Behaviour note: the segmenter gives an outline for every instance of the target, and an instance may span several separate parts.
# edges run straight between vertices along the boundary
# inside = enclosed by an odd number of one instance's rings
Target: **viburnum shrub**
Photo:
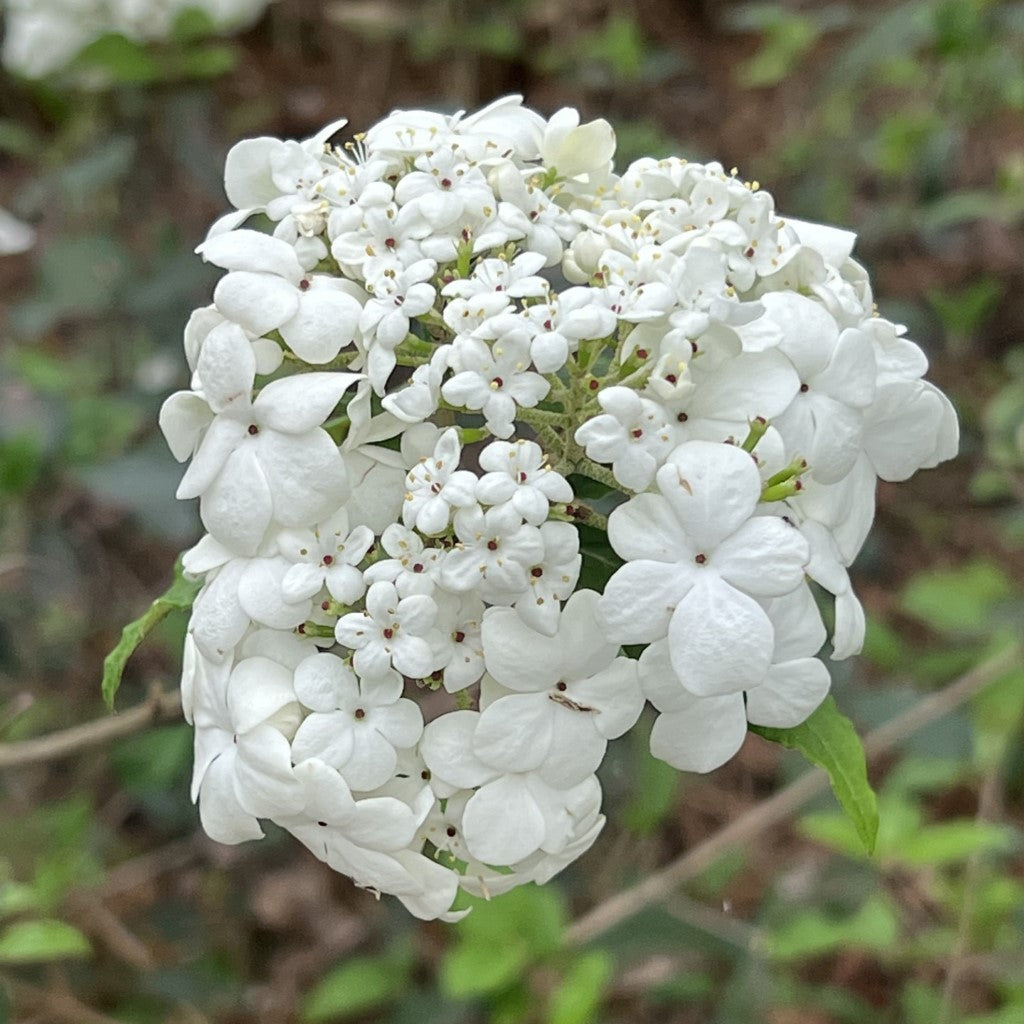
[[[185,578],[200,581],[185,643],[182,700],[195,732],[194,793],[206,833],[225,844],[261,837],[260,818],[275,821],[357,885],[397,896],[416,917],[450,919],[458,888],[490,897],[526,882],[543,882],[590,848],[604,824],[597,770],[608,746],[654,705],[651,753],[681,770],[707,772],[737,753],[750,724],[784,741],[826,700],[830,673],[818,656],[827,636],[810,583],[835,600],[831,658],[846,658],[861,649],[865,619],[847,573],[872,524],[876,478],[897,482],[956,453],[958,425],[949,401],[924,379],[924,353],[876,310],[849,232],[778,216],[769,193],[717,165],[643,158],[615,174],[613,129],[565,108],[546,120],[512,95],[470,116],[401,110],[339,145],[340,121],[303,143],[262,137],[238,143],[227,156],[226,191],[237,211],[219,220],[197,252],[224,271],[210,305],[194,311],[184,333],[192,386],[165,401],[159,423],[176,458],[189,462],[177,496],[198,500],[207,535],[182,557]]]

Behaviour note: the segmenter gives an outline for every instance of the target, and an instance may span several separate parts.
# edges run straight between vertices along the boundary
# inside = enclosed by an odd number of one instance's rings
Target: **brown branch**
[[[146,702],[120,714],[107,716],[41,737],[0,745],[0,769],[23,766],[67,757],[89,748],[129,735],[156,723],[179,717],[181,713],[180,693],[176,690],[169,693],[156,690]]]
[[[706,840],[642,881],[604,901],[571,924],[566,933],[567,944],[578,945],[591,941],[645,908],[668,898],[679,885],[701,873],[722,855],[791,816],[813,797],[828,787],[828,777],[824,771],[816,769],[806,773],[765,801],[756,805]],[[909,736],[951,712],[1020,663],[1023,649],[1016,644],[981,664],[942,690],[923,698],[907,711],[871,732],[864,740],[866,756],[873,758],[894,748]]]

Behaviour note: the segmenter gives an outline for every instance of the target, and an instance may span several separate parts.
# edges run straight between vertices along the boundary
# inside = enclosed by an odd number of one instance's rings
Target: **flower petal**
[[[486,864],[511,865],[537,851],[544,840],[546,826],[544,817],[520,776],[505,776],[483,786],[468,801],[463,816],[463,832],[467,847],[474,857]]]
[[[683,598],[672,617],[668,631],[670,655],[673,667],[685,687],[698,696],[717,696],[751,688],[760,682],[769,668],[773,646],[773,628],[764,610],[751,598],[709,574]]]

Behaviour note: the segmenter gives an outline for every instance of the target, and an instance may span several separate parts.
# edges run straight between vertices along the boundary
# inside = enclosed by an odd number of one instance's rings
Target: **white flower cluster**
[[[192,612],[183,681],[185,713],[196,729],[195,793],[206,832],[228,844],[262,835],[257,818],[272,819],[361,886],[398,896],[415,916],[449,918],[458,887],[486,896],[552,875],[591,846],[604,821],[596,772],[609,742],[634,726],[647,700],[657,709],[651,752],[681,770],[710,771],[737,752],[749,722],[786,728],[802,722],[826,696],[830,674],[816,655],[827,637],[808,580],[835,596],[834,658],[859,650],[865,622],[847,574],[873,520],[875,479],[898,480],[955,454],[958,425],[948,400],[925,380],[923,352],[876,312],[848,232],[778,218],[769,195],[716,166],[645,158],[614,174],[612,128],[564,109],[547,121],[510,96],[470,116],[400,110],[342,147],[331,144],[343,121],[304,142],[259,138],[236,144],[227,159],[226,188],[237,211],[221,219],[198,251],[224,271],[210,306],[195,311],[184,333],[192,387],[167,399],[160,422],[175,457],[191,461],[177,494],[198,499],[207,534],[184,558],[186,571],[205,580]],[[582,572],[580,523],[608,533],[602,561],[618,564],[603,590],[576,589]],[[574,474],[597,499],[578,502],[567,478]],[[642,645],[640,658],[624,656],[620,645]]]
[[[177,19],[190,10],[199,12],[208,18],[213,28],[220,32],[238,32],[256,22],[271,0],[0,0],[5,32],[0,57],[8,70],[29,79],[39,79],[64,69],[87,45],[108,34],[119,34],[139,44],[167,39],[171,35]]]

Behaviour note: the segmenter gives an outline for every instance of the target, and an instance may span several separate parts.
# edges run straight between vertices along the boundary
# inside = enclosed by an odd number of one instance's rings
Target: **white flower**
[[[442,385],[441,392],[445,399],[455,405],[482,412],[492,433],[499,438],[506,438],[512,434],[517,405],[529,408],[536,406],[549,392],[550,384],[537,373],[530,371],[530,337],[526,330],[517,330],[489,346],[484,341],[469,337],[459,337],[450,358],[455,375]]]
[[[348,494],[343,458],[328,434],[319,428],[346,390],[360,378],[358,374],[314,373],[272,381],[251,401],[255,369],[252,347],[241,330],[227,325],[211,333],[203,347],[197,368],[204,385],[204,396],[179,391],[165,401],[159,422],[174,456],[181,461],[194,456],[176,494],[180,498],[201,497],[200,514],[210,534],[239,554],[253,554],[272,520],[286,526],[308,526],[334,512]]]
[[[297,765],[310,758],[317,758],[340,772],[352,789],[367,791],[383,785],[393,774],[397,761],[396,748],[411,748],[419,740],[423,725],[419,706],[403,697],[402,677],[392,670],[374,678],[357,677],[337,655],[313,654],[297,667],[294,682],[296,696],[312,713],[303,720],[292,741],[292,759]]]
[[[577,583],[582,565],[580,550],[579,532],[571,523],[549,521],[541,524],[539,529],[544,546],[544,558],[529,568],[527,581],[529,589],[515,600],[513,605],[521,620],[532,629],[547,636],[553,635],[558,625],[561,601],[568,599]]]
[[[325,275],[308,275],[300,263],[293,247],[283,241],[253,230],[239,229],[209,239],[196,250],[206,259],[230,271],[216,286],[214,298],[218,311],[254,336],[262,336],[277,329],[285,343],[304,361],[317,364],[328,363],[344,348],[354,344],[362,310],[363,291],[352,283]]]
[[[535,527],[523,523],[521,517],[509,506],[482,511],[477,505],[460,510],[456,518],[455,529],[460,543],[448,554],[441,571],[441,584],[447,589],[457,593],[476,590],[483,599],[491,603],[509,603],[528,589],[528,568],[542,561],[544,553],[544,543],[540,531]]]
[[[373,297],[368,300],[359,319],[359,328],[366,338],[369,349],[368,367],[370,380],[378,394],[383,394],[386,382],[396,363],[395,348],[408,335],[411,317],[419,316],[432,308],[436,292],[432,286],[425,283],[436,272],[436,264],[430,260],[422,260],[407,268],[386,257],[367,261],[367,286]]]
[[[552,293],[546,302],[529,306],[523,313],[537,330],[531,342],[531,358],[537,370],[544,374],[556,372],[564,366],[570,352],[577,352],[580,340],[605,338],[613,333],[617,322],[615,315],[610,309],[596,301],[590,288],[571,288],[559,293]]]
[[[547,281],[535,273],[544,266],[544,257],[534,252],[524,252],[510,261],[506,259],[483,259],[478,261],[469,279],[455,279],[442,289],[442,295],[468,299],[486,298],[493,295],[508,297],[537,297],[545,295],[549,288]]]
[[[314,597],[325,585],[333,599],[342,604],[352,604],[364,595],[366,586],[358,566],[374,543],[374,535],[367,526],[358,526],[350,531],[347,512],[344,507],[311,530],[285,530],[278,534],[277,545],[282,555],[293,564],[287,571],[282,581],[282,592],[286,599],[294,601]]]
[[[382,399],[382,407],[404,423],[418,423],[425,420],[437,410],[440,400],[442,378],[447,369],[451,345],[441,345],[435,350],[428,363],[416,367],[408,385],[400,390],[392,392]]]
[[[784,337],[778,347],[792,362],[800,378],[800,389],[792,404],[772,424],[779,430],[793,454],[806,457],[814,478],[824,483],[836,482],[850,471],[860,451],[864,419],[863,412],[874,399],[876,370],[871,338],[860,329],[847,329],[840,334],[834,319],[816,302],[794,293],[770,293],[761,297],[769,316],[782,327]]]
[[[672,665],[688,689],[699,696],[715,696],[750,688],[760,682],[769,668],[774,637],[771,622],[754,597],[782,596],[799,586],[809,557],[807,545],[799,532],[777,517],[752,517],[762,486],[754,462],[746,452],[729,445],[694,440],[681,446],[656,476],[660,494],[641,494],[615,510],[609,519],[609,539],[615,551],[628,562],[611,577],[598,607],[610,639],[625,643],[646,643],[668,636]]]
[[[514,442],[494,441],[480,452],[479,461],[481,468],[487,471],[477,482],[475,498],[484,505],[499,506],[510,504],[523,519],[532,525],[539,525],[547,519],[549,502],[571,502],[573,497],[572,489],[564,477],[553,470],[541,448],[534,442],[520,439]]]
[[[472,738],[481,719],[480,712],[458,711],[441,716],[426,727],[420,746],[421,754],[432,774],[455,789],[477,789],[466,803],[462,817],[462,831],[466,847],[474,859],[488,865],[513,865],[536,853],[559,854],[577,838],[577,812],[580,802],[592,794],[595,783],[591,776],[572,787],[561,788],[547,784],[537,771],[502,773],[479,758],[473,751]]]
[[[584,446],[588,457],[598,463],[611,463],[614,477],[623,486],[635,491],[645,490],[653,480],[657,470],[672,450],[672,431],[661,406],[626,387],[614,386],[602,390],[598,395],[598,401],[605,412],[591,418],[577,429],[574,436],[577,443]]]
[[[634,725],[643,706],[634,661],[618,656],[619,646],[607,640],[595,617],[599,595],[585,589],[574,594],[563,609],[555,635],[545,636],[525,626],[513,610],[492,607],[485,614],[483,624],[484,657],[488,673],[513,693],[486,706],[473,736],[473,751],[484,762],[503,771],[538,771],[544,780],[560,788],[572,787],[594,772],[603,760],[607,741],[618,737]]]
[[[198,798],[203,826],[208,835],[220,842],[235,843],[263,835],[256,818],[274,816],[301,802],[300,785],[292,770],[289,741],[302,715],[292,685],[292,672],[285,666],[265,657],[246,658],[235,666],[223,687],[215,685],[200,687],[194,704],[195,742],[195,762],[192,787],[193,800]]]
[[[451,694],[477,683],[484,672],[484,663],[481,630],[484,606],[479,597],[470,592],[459,595],[438,595],[438,619],[440,662],[443,666],[442,678],[445,689]]]
[[[370,585],[379,580],[385,580],[394,584],[400,597],[404,598],[412,594],[421,594],[432,596],[438,583],[445,552],[442,548],[425,546],[421,538],[411,530],[394,522],[385,529],[381,537],[381,546],[391,558],[378,561],[369,567],[365,574],[365,581]]]
[[[371,585],[366,596],[366,611],[343,615],[336,625],[336,637],[339,643],[355,651],[353,665],[360,676],[375,677],[383,675],[392,667],[403,675],[421,679],[433,671],[435,659],[428,639],[437,615],[437,607],[432,598],[419,594],[400,599],[394,584],[379,580]]]
[[[689,692],[672,667],[668,641],[659,641],[645,649],[639,661],[640,684],[645,695],[661,713],[651,730],[651,754],[683,771],[708,772],[725,763],[738,751],[746,736],[747,723],[790,729],[806,720],[826,696],[831,682],[825,665],[814,656],[825,641],[825,630],[808,586],[801,586],[790,594],[765,601],[765,610],[776,632],[771,666],[760,684],[747,691],[701,697]]]
[[[375,190],[365,195],[358,204],[333,211],[328,222],[328,232],[332,240],[331,253],[343,271],[351,277],[370,279],[374,277],[374,261],[385,260],[403,267],[411,266],[422,260],[423,254],[418,239],[413,211],[402,211],[391,201],[391,189],[384,193]]]
[[[544,130],[539,147],[542,161],[546,166],[555,168],[562,177],[577,179],[584,179],[606,173],[610,166],[616,144],[614,131],[609,123],[602,118],[581,125],[578,111],[572,108],[563,108],[550,118]]]
[[[402,519],[406,526],[413,527],[426,535],[435,535],[447,530],[453,509],[465,508],[475,503],[476,476],[467,470],[458,470],[461,448],[456,429],[450,428],[439,437],[432,456],[422,458],[409,472],[406,478],[406,493],[402,511]]]

